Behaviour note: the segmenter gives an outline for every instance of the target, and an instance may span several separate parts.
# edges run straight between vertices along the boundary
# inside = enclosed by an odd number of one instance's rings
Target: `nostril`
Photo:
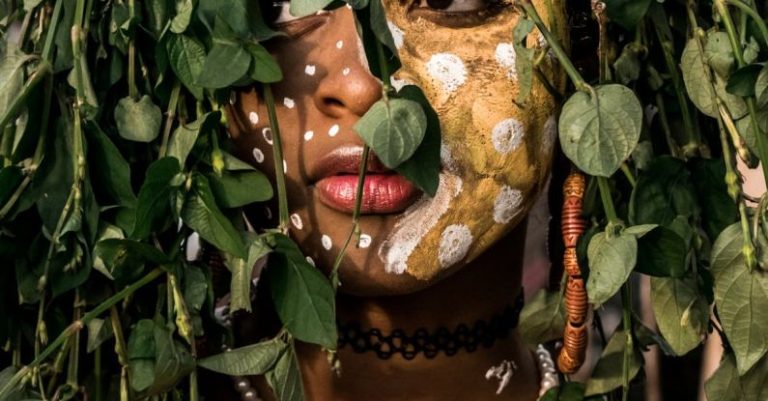
[[[326,98],[323,100],[324,106],[325,106],[330,109],[344,108],[344,104],[339,100],[334,98]]]

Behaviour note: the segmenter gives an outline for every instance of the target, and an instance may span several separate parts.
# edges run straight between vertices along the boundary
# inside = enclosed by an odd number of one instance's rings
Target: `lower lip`
[[[361,214],[383,214],[400,212],[412,204],[419,192],[415,187],[402,176],[394,174],[366,174],[363,192],[363,200],[361,204]],[[331,208],[348,213],[353,213],[355,208],[358,175],[339,175],[325,178],[319,181],[316,186],[319,191],[321,201]]]

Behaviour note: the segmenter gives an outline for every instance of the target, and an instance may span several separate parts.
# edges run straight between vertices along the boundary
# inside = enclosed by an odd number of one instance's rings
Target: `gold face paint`
[[[442,271],[471,261],[522,221],[546,181],[556,136],[555,101],[535,77],[532,93],[524,106],[516,105],[514,101],[518,93],[513,34],[520,14],[508,4],[482,22],[460,28],[442,26],[437,22],[449,20],[449,16],[398,0],[383,0],[390,26],[403,67],[394,75],[394,84],[411,83],[421,87],[440,117],[442,136],[442,171],[438,194],[433,198],[425,197],[407,210],[379,248],[379,256],[390,273],[406,273],[422,280],[432,279]],[[562,37],[565,26],[562,1],[554,0],[533,1],[543,20]],[[564,80],[551,57],[545,56],[540,68],[556,87],[562,87]],[[538,47],[544,42],[539,32],[535,30],[527,39],[526,47]],[[428,12],[438,13],[432,19]]]

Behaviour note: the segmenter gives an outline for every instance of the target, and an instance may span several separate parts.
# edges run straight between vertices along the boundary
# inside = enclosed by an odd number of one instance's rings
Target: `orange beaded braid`
[[[567,281],[565,291],[566,324],[564,332],[564,344],[558,358],[558,367],[560,371],[566,374],[574,373],[584,362],[587,340],[587,328],[588,300],[584,281],[579,267],[576,250],[577,241],[584,230],[586,223],[581,217],[585,184],[585,177],[579,173],[571,173],[563,185],[564,200],[562,214],[562,231],[565,248],[563,263]]]

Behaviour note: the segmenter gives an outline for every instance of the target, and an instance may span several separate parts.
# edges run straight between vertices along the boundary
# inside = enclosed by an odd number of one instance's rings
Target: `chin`
[[[339,270],[341,284],[339,291],[349,295],[364,297],[396,296],[412,294],[429,288],[464,267],[464,265],[457,265],[445,270],[428,280],[419,279],[408,274],[395,274],[386,272],[383,262],[375,262],[360,268],[351,263],[343,263]]]

